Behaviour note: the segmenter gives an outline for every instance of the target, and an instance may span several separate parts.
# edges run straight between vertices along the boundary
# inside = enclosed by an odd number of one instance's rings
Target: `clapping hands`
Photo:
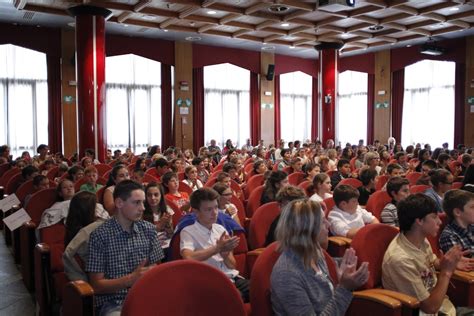
[[[356,255],[354,250],[351,248],[346,250],[340,265],[337,270],[339,280],[339,284],[343,287],[349,290],[354,290],[360,287],[368,281],[369,276],[368,263],[364,261],[357,270],[357,263],[358,259]]]

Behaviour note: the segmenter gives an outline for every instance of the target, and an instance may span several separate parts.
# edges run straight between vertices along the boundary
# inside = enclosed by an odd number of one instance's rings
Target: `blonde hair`
[[[376,152],[367,152],[365,155],[365,163],[366,165],[370,165],[371,161],[375,159],[379,159],[380,157],[380,155]]]
[[[281,212],[281,216],[276,229],[276,239],[280,242],[278,250],[282,252],[289,249],[301,258],[305,267],[310,268],[312,261],[317,262],[318,258],[322,256],[321,248],[319,244],[318,239],[322,223],[322,215],[320,203],[306,199],[301,199],[290,202],[286,205]]]

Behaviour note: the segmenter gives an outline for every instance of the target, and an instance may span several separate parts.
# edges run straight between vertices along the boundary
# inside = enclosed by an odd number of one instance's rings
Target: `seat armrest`
[[[363,291],[354,291],[353,293],[353,297],[355,298],[362,299],[378,303],[383,305],[386,307],[393,309],[397,309],[401,308],[401,304],[402,305],[400,301],[391,297],[378,293],[365,290]]]
[[[27,229],[36,229],[37,225],[32,221],[29,221],[24,224]]]
[[[363,290],[366,292],[381,294],[395,299],[399,301],[405,306],[410,308],[413,309],[419,308],[420,303],[416,298],[403,293],[385,289],[378,288],[376,289]]]
[[[266,248],[260,248],[250,251],[247,252],[247,268],[248,274],[250,277],[255,263],[258,257],[265,249]]]
[[[338,236],[331,236],[329,237],[328,238],[329,242],[333,243],[339,246],[347,246],[351,244],[352,240],[352,239],[346,237]]]
[[[64,290],[63,297],[63,302],[62,306],[64,315],[77,316],[87,315],[94,316],[94,291],[92,287],[89,283],[82,281],[72,281],[67,284]]]
[[[474,272],[468,272],[459,270],[455,270],[452,276],[453,280],[457,280],[471,284],[474,283]]]
[[[50,253],[50,248],[48,244],[44,243],[37,243],[35,247],[37,251],[41,254],[46,254]]]

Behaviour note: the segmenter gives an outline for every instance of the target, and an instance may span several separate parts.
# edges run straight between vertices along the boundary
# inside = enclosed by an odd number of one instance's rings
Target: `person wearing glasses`
[[[444,195],[447,191],[451,189],[454,178],[450,172],[445,169],[433,169],[430,173],[430,179],[432,187],[427,189],[424,194],[434,200],[437,212],[443,212],[443,203]]]

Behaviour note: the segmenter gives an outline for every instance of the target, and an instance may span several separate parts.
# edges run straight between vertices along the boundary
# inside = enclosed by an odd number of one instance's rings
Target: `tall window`
[[[454,95],[455,91],[454,87],[455,83],[455,63],[451,62],[423,60],[405,68],[405,88],[403,106],[402,135],[401,141],[404,146],[417,143],[428,143],[435,147],[439,147],[442,143],[447,142],[452,146],[454,139],[454,105],[455,99]]]
[[[107,144],[110,149],[123,149],[130,147],[136,153],[144,152],[149,145],[161,144],[161,67],[160,63],[149,59],[130,54],[106,58],[107,106],[106,116],[107,126]]]
[[[343,145],[348,142],[356,145],[361,138],[366,143],[367,133],[367,105],[368,99],[367,95],[368,83],[368,74],[366,73],[351,71],[344,71],[338,75],[338,100],[336,110],[336,134],[337,141],[341,142]]]
[[[240,146],[245,144],[246,139],[250,137],[250,72],[242,68],[227,63],[204,67],[204,90],[205,95],[204,106],[204,123],[205,129],[204,133],[205,141],[208,142],[213,138],[222,147],[227,139],[231,139],[235,145]]]
[[[312,106],[312,77],[302,72],[299,71],[280,75],[280,112],[281,138],[287,141],[292,141],[297,140],[304,141],[311,138]]]
[[[48,98],[46,54],[16,46],[8,44],[0,46],[0,144],[8,144],[11,148],[11,154],[15,157],[20,156],[22,151],[28,151],[33,155],[37,146],[42,143],[48,144]]]

